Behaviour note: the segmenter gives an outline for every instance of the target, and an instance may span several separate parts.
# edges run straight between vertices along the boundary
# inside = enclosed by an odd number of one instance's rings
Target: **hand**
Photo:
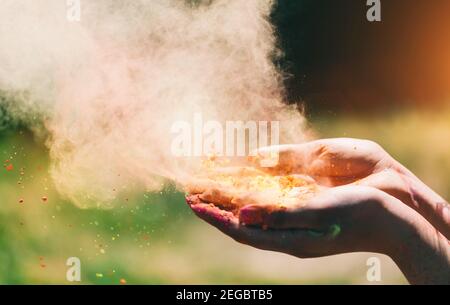
[[[224,212],[213,206],[201,203],[190,197],[188,201],[196,214],[238,241],[262,249],[278,251],[301,257],[314,257],[348,252],[367,251],[383,253],[392,257],[399,265],[409,280],[414,283],[448,282],[450,259],[448,240],[438,232],[420,215],[405,204],[401,200],[419,210],[415,204],[414,197],[409,191],[409,182],[414,180],[414,176],[373,142],[348,139],[330,139],[317,141],[300,145],[292,145],[262,149],[261,154],[275,150],[279,151],[279,163],[275,168],[266,169],[275,174],[287,174],[298,173],[310,175],[319,183],[331,187],[310,200],[304,208],[274,212],[266,206],[252,205],[244,207],[240,213],[240,221],[233,213]],[[248,222],[256,219],[269,230],[262,230],[241,225],[240,222]]]
[[[311,176],[320,184],[334,187],[340,185],[351,184],[376,188],[395,197],[417,211],[439,230],[443,235],[450,239],[450,208],[446,201],[421,181],[412,173],[393,158],[380,146],[372,141],[344,138],[324,139],[298,145],[289,145],[275,146],[264,148],[259,151],[261,157],[277,152],[279,156],[279,161],[276,167],[265,169],[275,174],[283,174],[299,173]]]
[[[407,224],[385,207],[389,200],[399,208],[395,212],[399,214],[403,213],[402,217],[407,218],[414,212],[410,209],[402,210],[403,205],[396,199],[378,190],[362,186],[342,186],[324,191],[309,201],[305,207],[272,212],[267,206],[251,205],[242,208],[240,212],[240,219],[230,212],[223,211],[213,205],[200,202],[191,197],[188,202],[193,210],[198,216],[239,242],[261,249],[283,252],[302,258],[316,257],[349,252],[368,251],[383,253],[391,255],[396,251],[398,238],[402,230],[407,230]],[[247,220],[259,219],[265,226],[265,230],[241,224],[244,222],[248,224]]]
[[[340,186],[323,192],[311,200],[306,207],[295,209],[268,213],[265,206],[251,205],[243,208],[240,214],[241,220],[248,218],[255,219],[255,213],[266,225],[265,229],[243,225],[233,213],[224,211],[211,204],[203,203],[195,196],[188,197],[188,202],[194,212],[203,219],[237,241],[260,249],[281,252],[303,258],[318,257],[350,252],[368,251],[386,254],[396,262],[409,281],[414,284],[450,284],[450,253],[448,241],[441,235],[419,214],[392,196],[373,188],[362,186]]]

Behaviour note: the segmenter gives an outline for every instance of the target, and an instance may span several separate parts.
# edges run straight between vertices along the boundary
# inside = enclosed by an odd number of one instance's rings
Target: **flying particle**
[[[5,168],[7,171],[12,171],[14,168],[12,164],[7,165]]]
[[[44,195],[41,199],[44,203],[48,201],[48,198],[45,196]]]
[[[42,268],[46,268],[46,264],[44,264],[44,257],[40,256],[39,259],[40,263],[40,267]]]
[[[127,283],[125,279],[121,278],[123,279],[119,279],[121,280],[119,281],[121,285],[125,285]]]

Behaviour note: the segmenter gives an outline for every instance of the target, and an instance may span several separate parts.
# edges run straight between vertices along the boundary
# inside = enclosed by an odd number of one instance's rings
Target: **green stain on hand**
[[[341,230],[341,227],[339,225],[335,224],[334,224],[330,226],[329,231],[329,235],[331,238],[335,238],[336,237],[340,234]]]
[[[316,237],[320,237],[327,236],[333,239],[339,235],[341,231],[341,227],[339,225],[335,224],[334,224],[330,226],[327,231],[321,231],[317,230],[309,229],[307,231],[310,236]]]

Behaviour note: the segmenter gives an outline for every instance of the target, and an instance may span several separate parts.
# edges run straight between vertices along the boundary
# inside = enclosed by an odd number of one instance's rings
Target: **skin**
[[[187,200],[193,211],[201,218],[239,242],[261,249],[282,252],[302,258],[319,257],[344,253],[365,251],[386,254],[395,261],[411,284],[450,284],[450,214],[448,205],[445,200],[433,191],[374,142],[354,139],[325,139],[302,144],[262,148],[253,166],[277,175],[302,174],[310,176],[325,188],[300,208],[275,209],[267,205],[250,204],[243,207],[238,214],[221,210],[214,205],[201,201],[198,196],[189,196]],[[260,167],[258,160],[278,152],[279,159],[276,166],[267,168]],[[250,223],[257,226],[243,225]]]

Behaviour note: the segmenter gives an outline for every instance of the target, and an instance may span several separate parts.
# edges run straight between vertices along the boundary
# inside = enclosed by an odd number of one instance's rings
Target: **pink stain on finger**
[[[212,204],[202,202],[196,194],[195,196],[190,196],[186,197],[186,201],[191,208],[197,215],[203,219],[208,219],[218,224],[227,225],[231,224],[232,220],[236,218],[232,213],[228,211],[222,210]]]
[[[265,209],[258,206],[250,205],[252,206],[246,206],[241,209],[239,215],[239,221],[247,225],[262,225],[268,213]]]

